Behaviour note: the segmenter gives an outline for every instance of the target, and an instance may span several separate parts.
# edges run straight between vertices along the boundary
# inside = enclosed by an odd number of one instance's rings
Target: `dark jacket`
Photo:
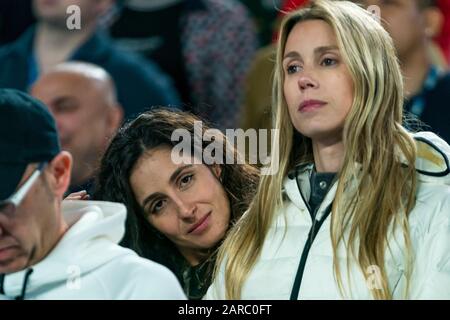
[[[418,129],[424,129],[434,132],[448,142],[450,142],[450,73],[445,73],[437,76],[436,80],[430,85],[425,83],[421,92],[411,98],[410,100],[406,101],[405,108],[407,112],[410,112],[421,120],[427,127]],[[418,114],[414,113],[414,105],[421,100],[423,104],[423,111]],[[412,129],[417,129],[414,125],[413,124]]]
[[[244,5],[235,0],[187,0],[180,4],[180,9],[170,18],[166,19],[170,22],[166,28],[158,24],[146,28],[136,21],[150,21],[168,12],[169,8],[165,8],[149,12],[125,9],[122,16],[116,21],[111,33],[114,37],[125,41],[121,41],[122,46],[136,52],[140,52],[152,58],[170,74],[177,82],[177,87],[183,96],[183,103],[187,103],[186,107],[201,117],[210,121],[219,129],[235,128],[241,113],[246,75],[258,45],[255,27],[251,18]],[[161,45],[155,50],[155,44],[166,44],[172,42],[177,49],[168,49]],[[179,30],[172,29],[172,33],[166,34],[171,25],[179,25]],[[179,55],[173,54],[176,50],[181,50]],[[145,50],[145,43],[150,43],[149,47]],[[169,60],[170,50],[173,56]],[[165,32],[158,32],[162,27]],[[179,62],[179,67],[173,67]]]
[[[108,37],[97,31],[79,48],[74,52],[69,60],[74,60],[92,63],[100,66],[110,73],[117,87],[118,99],[124,109],[127,119],[152,106],[159,105],[179,105],[179,99],[169,77],[160,71],[155,64],[136,55],[122,51],[115,47]],[[7,87],[27,91],[29,85],[32,81],[30,70],[32,66],[33,41],[35,33],[34,25],[26,31],[21,37],[14,42],[0,49],[0,59],[1,63],[0,74],[0,87]]]

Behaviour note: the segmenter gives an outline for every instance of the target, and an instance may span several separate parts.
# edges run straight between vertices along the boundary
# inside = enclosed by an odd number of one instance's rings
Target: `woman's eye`
[[[160,212],[164,205],[165,201],[166,200],[159,200],[155,202],[151,207],[150,213],[155,214]]]
[[[287,73],[289,74],[293,74],[299,71],[300,71],[301,67],[298,65],[291,65],[287,67]]]
[[[193,175],[194,174],[190,174],[185,176],[180,179],[180,187],[185,187],[191,182]]]
[[[322,65],[329,66],[335,65],[337,62],[337,60],[332,58],[325,58],[324,60],[323,58]]]

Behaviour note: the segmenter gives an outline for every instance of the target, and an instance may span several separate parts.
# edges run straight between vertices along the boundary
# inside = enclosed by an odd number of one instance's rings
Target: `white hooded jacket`
[[[124,235],[124,224],[126,216],[126,208],[121,204],[109,202],[91,201],[62,201],[62,207],[63,217],[70,227],[51,252],[39,263],[19,272],[3,275],[3,279],[0,283],[0,299],[137,299],[185,299],[185,296],[175,276],[166,268],[149,260],[138,257],[132,250],[116,245]]]
[[[333,254],[330,233],[330,213],[328,209],[334,199],[337,183],[331,187],[319,208],[313,222],[305,199],[309,199],[310,188],[309,181],[312,165],[301,167],[295,180],[295,174],[289,174],[284,183],[285,202],[282,209],[276,214],[265,240],[261,254],[248,276],[242,288],[242,299],[372,299],[371,289],[380,287],[378,279],[379,270],[375,265],[362,272],[354,259],[350,263],[350,280],[347,276],[346,249],[342,244],[338,249],[338,254],[345,295],[341,294],[336,281],[333,268]],[[386,251],[386,268],[389,286],[394,299],[450,299],[450,148],[447,143],[432,133],[422,132],[414,135],[417,142],[419,156],[416,162],[416,167],[418,182],[416,204],[409,217],[410,236],[415,257],[410,284],[409,296],[405,296],[406,279],[405,274],[406,267],[404,243],[401,232],[398,228],[388,237],[390,249]],[[221,264],[218,275],[209,289],[204,299],[225,299],[224,264]],[[297,285],[297,290],[293,290],[295,281]]]

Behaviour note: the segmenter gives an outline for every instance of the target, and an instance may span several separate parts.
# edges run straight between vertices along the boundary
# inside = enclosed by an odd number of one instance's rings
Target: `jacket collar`
[[[420,132],[412,135],[416,142],[418,153],[415,165],[418,179],[423,182],[438,182],[450,185],[450,146],[435,134],[430,132]],[[312,163],[299,164],[295,169],[290,171],[284,181],[283,186],[283,195],[287,196],[292,203],[297,207],[301,209],[308,209],[306,202],[310,196],[310,183],[309,179],[314,166]],[[317,214],[316,219],[320,219],[323,213],[322,209],[328,206],[333,200],[335,196],[337,188],[337,179],[328,192],[323,201]],[[399,160],[406,164],[404,156],[399,153]],[[352,188],[356,187],[356,181],[351,181],[353,182],[347,187]]]
[[[93,33],[91,37],[83,44],[76,50],[70,58],[70,60],[74,60],[89,61],[93,63],[98,64],[102,63],[107,57],[112,49],[112,45],[110,40],[103,34],[99,30],[98,32]]]
[[[111,41],[101,31],[97,31],[74,52],[70,59],[73,60],[92,61],[94,64],[105,60],[112,48]],[[26,30],[22,36],[11,45],[11,50],[16,54],[20,55],[24,59],[28,59],[30,53],[34,51],[33,44],[36,31],[36,25],[33,25]]]
[[[295,169],[290,171],[283,184],[283,189],[282,191],[297,208],[304,210],[309,210],[307,203],[311,193],[310,178],[313,168],[313,164],[311,163],[299,164]],[[325,213],[325,209],[331,204],[335,196],[337,188],[337,179],[330,188],[319,208],[315,217],[316,220],[320,220]]]
[[[28,59],[29,54],[33,51],[33,44],[35,33],[35,25],[32,25],[14,42],[11,45],[11,52],[12,52],[18,55],[22,56],[23,59]]]

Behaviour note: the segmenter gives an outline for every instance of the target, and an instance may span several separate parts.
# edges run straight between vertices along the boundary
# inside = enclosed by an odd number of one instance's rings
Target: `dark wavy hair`
[[[170,140],[175,129],[186,129],[194,142],[194,123],[202,120],[188,112],[175,111],[163,108],[157,108],[147,112],[143,113],[134,120],[123,126],[112,140],[101,161],[95,185],[94,199],[124,203],[127,209],[126,232],[121,244],[134,250],[141,256],[165,265],[170,269],[180,278],[179,269],[179,260],[173,257],[182,258],[180,253],[173,243],[147,221],[143,210],[136,200],[130,184],[130,175],[139,158],[147,151],[160,147],[167,146],[171,148],[179,142]],[[231,214],[230,225],[238,219],[248,207],[255,193],[260,174],[256,168],[248,164],[229,164],[223,159],[221,166],[221,174],[219,179],[225,191],[230,203]],[[223,150],[223,155],[232,155],[236,160],[237,150],[229,144],[225,135],[216,130],[216,140],[222,140]],[[202,138],[206,130],[212,129],[202,121]],[[202,140],[202,151],[211,142]],[[212,248],[211,253],[217,248]]]

